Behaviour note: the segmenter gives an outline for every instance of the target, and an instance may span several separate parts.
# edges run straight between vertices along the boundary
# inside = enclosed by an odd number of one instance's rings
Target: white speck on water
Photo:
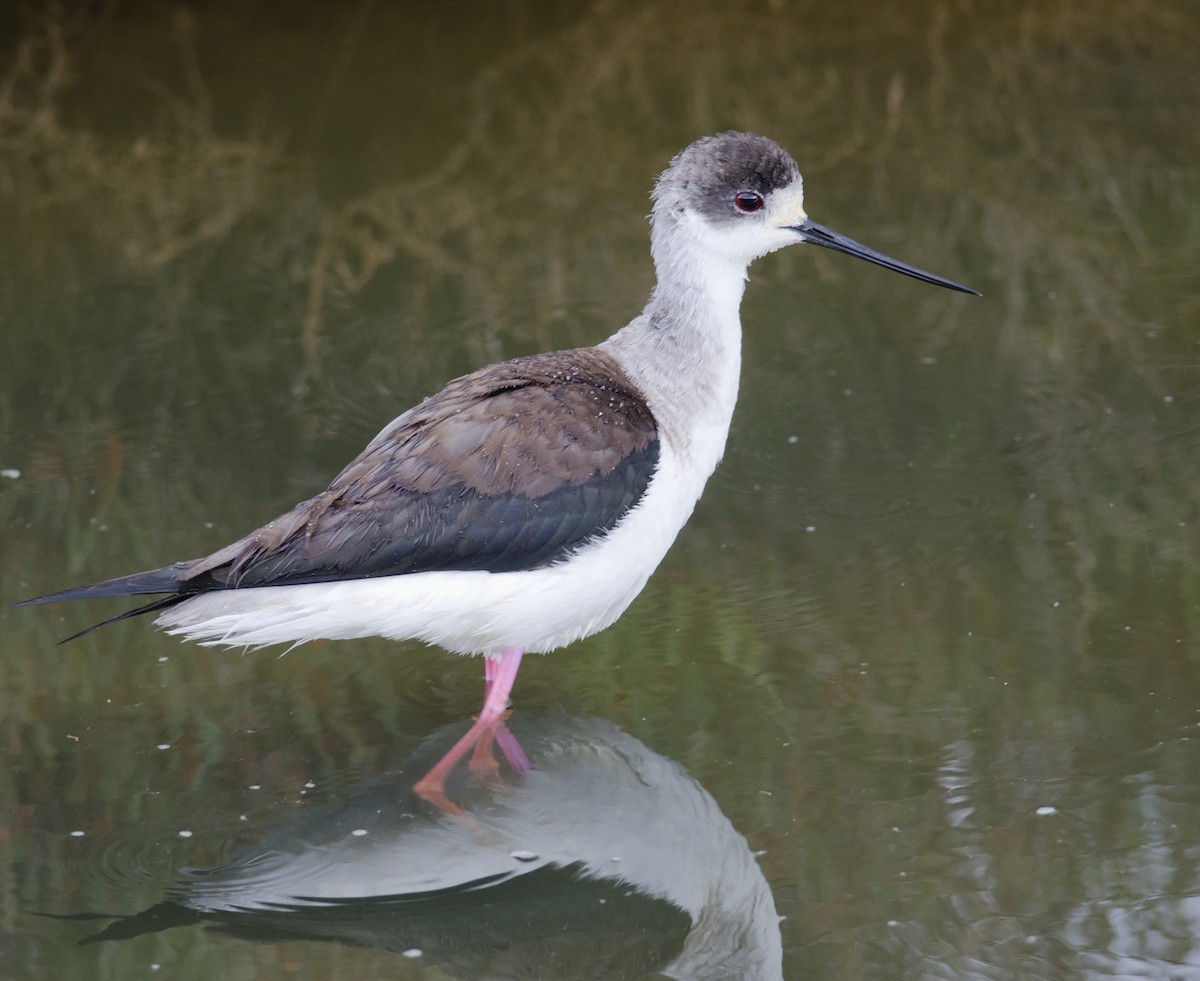
[[[799,440],[799,436],[793,435],[788,437],[787,442],[790,444],[796,444]]]
[[[159,663],[163,663],[169,661],[169,656],[161,656],[157,659]]]
[[[816,525],[809,525],[804,528],[807,533],[812,533],[816,531]]]
[[[78,838],[86,836],[84,830],[74,830],[70,832],[70,836]]]
[[[21,475],[20,470],[8,468],[0,470],[0,476],[12,479],[19,479]]]
[[[249,789],[253,791],[257,791],[261,789],[261,784],[254,784],[249,786],[248,790]]]
[[[305,782],[304,787],[308,789],[313,789],[317,786],[312,780]]]
[[[352,836],[360,837],[365,836],[369,833],[367,829],[360,828],[358,829],[354,829],[351,833]]]
[[[1035,812],[1036,815],[1041,816],[1049,816],[1057,813],[1056,807],[1048,805],[1038,806]]]
[[[1174,401],[1174,396],[1170,395],[1163,395],[1163,403],[1170,403]]]
[[[413,959],[419,958],[423,955],[423,951],[418,948],[411,948],[402,952],[402,956],[406,958]]]
[[[171,744],[167,743],[160,743],[155,747],[159,750],[167,750],[171,748]]]
[[[190,838],[193,834],[192,830],[183,829],[178,832],[178,836],[182,838]]]

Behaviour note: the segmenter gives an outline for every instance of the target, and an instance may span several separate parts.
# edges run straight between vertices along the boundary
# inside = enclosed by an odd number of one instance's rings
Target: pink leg
[[[495,659],[488,657],[484,657],[485,667],[485,702],[490,694],[496,675],[499,662],[505,656],[502,654],[501,659]],[[518,653],[518,659],[522,656]]]
[[[532,765],[516,738],[502,720],[495,728],[495,739],[500,748],[502,753],[514,772],[523,773],[531,769]]]
[[[497,767],[492,755],[492,743],[494,738],[506,760],[514,771],[520,773],[528,771],[532,766],[518,741],[504,723],[509,713],[505,712],[496,723],[493,731],[485,731],[475,745],[470,762],[471,771],[476,773],[495,772]],[[498,673],[499,661],[491,658],[485,658],[485,703]]]
[[[499,739],[502,750],[514,769],[529,769],[528,761],[518,745],[516,761],[509,755],[508,740],[515,746],[516,740],[502,723],[524,651],[517,648],[504,649],[498,660],[487,659],[485,666],[485,699],[483,707],[473,725],[428,773],[413,786],[416,794],[444,810],[454,813],[460,812],[445,796],[445,783],[450,773],[457,764],[485,734],[490,738],[494,735]],[[498,732],[498,727],[503,730],[503,737]]]

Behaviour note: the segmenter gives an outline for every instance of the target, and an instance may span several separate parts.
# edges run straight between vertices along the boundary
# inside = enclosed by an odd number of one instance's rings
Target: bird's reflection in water
[[[508,978],[639,977],[654,970],[678,979],[781,979],[781,936],[772,896],[753,854],[707,792],[680,767],[605,721],[559,715],[531,716],[520,712],[508,722],[534,767],[518,777],[504,767],[488,780],[461,768],[447,788],[462,814],[444,812],[412,794],[411,785],[460,733],[453,725],[433,735],[398,771],[356,788],[344,800],[302,808],[287,826],[236,852],[225,866],[184,870],[163,903],[113,923],[84,942],[122,939],[199,921],[246,938],[327,940],[414,954],[454,976]]]

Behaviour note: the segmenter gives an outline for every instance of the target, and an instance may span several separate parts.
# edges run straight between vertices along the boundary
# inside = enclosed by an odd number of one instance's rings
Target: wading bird
[[[166,632],[205,644],[247,647],[372,636],[420,640],[462,654],[485,655],[485,704],[474,725],[416,787],[423,797],[445,804],[445,777],[466,753],[488,758],[495,738],[514,768],[528,765],[501,723],[523,654],[553,650],[610,626],[637,596],[687,520],[723,453],[739,384],[741,336],[739,309],[750,263],[788,245],[808,243],[857,257],[934,285],[969,293],[976,291],[882,255],[807,218],[798,166],[782,147],[759,135],[731,132],[698,140],[677,155],[654,187],[650,244],[658,281],[642,313],[597,346],[533,355],[484,367],[460,378],[394,420],[323,491],[238,541],[207,556],[30,600],[29,604],[126,595],[158,595],[157,599],[106,622],[153,611]]]

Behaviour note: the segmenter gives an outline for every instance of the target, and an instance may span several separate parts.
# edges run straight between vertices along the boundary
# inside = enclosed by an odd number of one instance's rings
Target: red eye
[[[758,211],[764,204],[764,200],[763,196],[755,192],[749,191],[741,191],[736,194],[734,200],[735,206],[741,211],[745,213],[750,213]]]

